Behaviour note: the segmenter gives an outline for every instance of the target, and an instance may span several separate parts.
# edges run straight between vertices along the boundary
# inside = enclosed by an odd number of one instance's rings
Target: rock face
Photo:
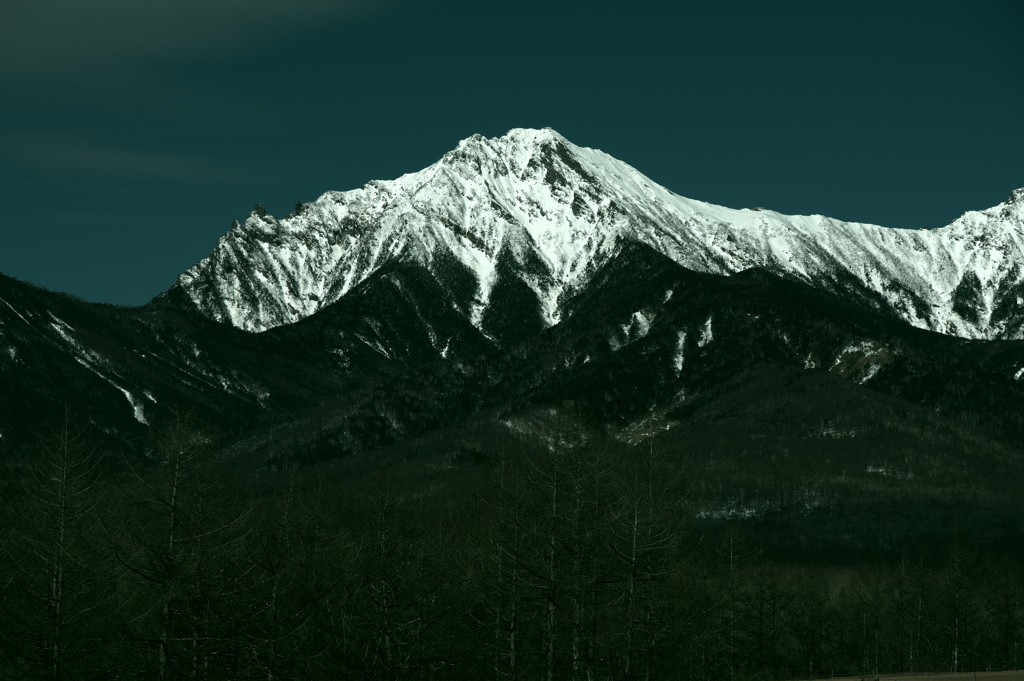
[[[499,138],[469,137],[431,167],[390,181],[375,181],[353,191],[327,193],[279,221],[258,206],[244,224],[237,224],[220,239],[212,255],[181,275],[170,295],[212,318],[252,332],[300,321],[336,301],[385,265],[405,263],[424,266],[449,295],[453,309],[498,343],[559,323],[567,313],[565,302],[585,288],[590,277],[626,242],[646,244],[685,267],[701,272],[728,274],[756,267],[866,304],[922,328],[971,339],[1024,338],[1024,190],[1015,190],[1006,202],[988,210],[968,212],[948,226],[931,230],[904,230],[836,220],[822,216],[787,216],[769,210],[731,209],[681,197],[601,151],[574,146],[553,130],[516,129]]]

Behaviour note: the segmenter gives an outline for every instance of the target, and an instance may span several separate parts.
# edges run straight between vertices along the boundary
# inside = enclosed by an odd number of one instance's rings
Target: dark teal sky
[[[0,272],[96,301],[139,305],[173,284],[177,275],[211,252],[217,238],[259,201],[278,217],[329,190],[344,190],[422,169],[470,134],[500,135],[513,127],[553,127],[576,144],[602,149],[684,196],[735,207],[765,206],[786,213],[816,214],[897,227],[942,226],[968,210],[995,206],[1024,181],[1024,3],[1019,0],[956,2],[642,2],[562,1],[184,0],[0,0]]]

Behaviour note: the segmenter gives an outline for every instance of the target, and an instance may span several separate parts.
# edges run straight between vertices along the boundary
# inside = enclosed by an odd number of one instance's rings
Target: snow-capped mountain
[[[601,151],[575,146],[551,129],[516,129],[499,138],[470,137],[427,169],[389,181],[375,181],[350,192],[329,192],[279,221],[257,206],[248,219],[221,237],[212,255],[181,275],[176,287],[203,314],[250,331],[260,331],[297,321],[336,301],[386,263],[410,261],[425,266],[452,290],[456,307],[478,328],[487,331],[486,315],[503,274],[535,294],[541,323],[547,327],[561,320],[565,302],[625,242],[644,243],[690,269],[722,275],[757,267],[887,310],[915,326],[969,338],[1024,338],[1024,189],[1013,192],[1007,202],[984,211],[968,212],[944,229],[910,230],[844,222],[821,216],[789,216],[762,209],[731,209],[681,197]]]
[[[694,522],[751,512],[782,537],[839,537],[858,550],[893,534],[892,508],[936,510],[897,515],[907,537],[916,536],[929,512],[945,534],[955,513],[972,513],[978,536],[993,536],[993,521],[1019,517],[1024,434],[1024,340],[988,342],[984,338],[1024,338],[1024,190],[991,210],[967,214],[943,229],[910,231],[754,210],[733,210],[679,197],[602,152],[575,147],[551,130],[515,130],[498,139],[470,138],[427,170],[345,193],[328,193],[278,221],[259,208],[165,294],[141,309],[92,304],[0,275],[0,456],[8,467],[27,466],[38,456],[37,439],[69,414],[88,427],[111,462],[154,454],[152,436],[185,412],[213,435],[216,457],[273,485],[272,471],[305,466],[358,488],[379,463],[406,472],[439,500],[512,451],[550,447],[551,422],[567,412],[618,442],[693,464],[695,495],[707,500]],[[1019,545],[1018,528],[1007,520],[1006,545]],[[813,490],[793,506],[785,496],[800,489]],[[820,497],[843,501],[812,514]]]

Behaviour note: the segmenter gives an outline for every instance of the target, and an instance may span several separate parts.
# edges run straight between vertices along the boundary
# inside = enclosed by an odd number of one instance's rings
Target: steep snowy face
[[[643,242],[693,270],[726,274],[757,267],[889,310],[915,326],[972,338],[1024,338],[1024,190],[1016,190],[1005,203],[984,211],[967,213],[947,227],[933,230],[903,230],[834,220],[821,216],[788,216],[765,210],[730,209],[680,197],[601,151],[574,146],[552,130],[516,129],[499,138],[470,137],[429,168],[391,181],[375,181],[353,191],[327,193],[279,221],[259,208],[220,239],[212,255],[181,275],[177,285],[197,309],[210,317],[255,332],[300,320],[335,302],[382,266],[399,261],[422,264],[452,292],[452,304],[480,329],[500,278],[514,276],[534,293],[544,325],[560,321],[564,303],[625,241]]]
[[[537,293],[546,323],[558,321],[558,300],[566,289],[578,284],[612,252],[625,218],[609,208],[612,199],[602,194],[601,180],[588,173],[574,154],[582,153],[551,130],[515,130],[497,140],[472,136],[427,169],[387,182],[374,181],[352,192],[329,192],[280,221],[258,207],[247,220],[220,239],[212,255],[179,277],[178,285],[201,312],[248,330],[258,331],[299,320],[334,302],[386,263],[409,260],[424,265],[442,280],[466,278],[450,274],[454,267],[472,279],[473,293],[458,302],[464,313],[477,324],[487,306],[502,258]]]

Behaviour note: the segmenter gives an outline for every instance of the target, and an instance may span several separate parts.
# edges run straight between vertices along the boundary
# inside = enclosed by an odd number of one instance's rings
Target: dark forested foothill
[[[0,678],[19,679],[785,679],[862,674],[1019,668],[1024,662],[1024,574],[1018,559],[976,549],[978,543],[952,533],[922,552],[909,547],[849,564],[822,554],[794,561],[766,552],[759,531],[764,519],[726,518],[711,532],[695,457],[678,457],[649,437],[634,445],[610,439],[570,404],[535,419],[532,442],[510,439],[504,451],[486,458],[465,448],[452,452],[448,465],[463,471],[464,482],[444,492],[393,458],[368,468],[358,486],[329,467],[284,468],[270,480],[239,476],[193,419],[179,412],[155,425],[149,456],[130,459],[96,447],[96,436],[69,415],[41,436],[33,464],[7,473],[0,528]]]
[[[0,678],[21,679],[729,679],[733,681],[1022,667],[1024,532],[1024,341],[971,341],[916,329],[882,312],[758,270],[723,277],[689,271],[645,246],[626,244],[565,303],[565,319],[543,329],[536,300],[507,253],[493,307],[478,330],[463,313],[474,303],[466,272],[450,262],[389,264],[312,317],[258,334],[203,319],[170,293],[137,310],[94,305],[0,276],[0,461]]]

